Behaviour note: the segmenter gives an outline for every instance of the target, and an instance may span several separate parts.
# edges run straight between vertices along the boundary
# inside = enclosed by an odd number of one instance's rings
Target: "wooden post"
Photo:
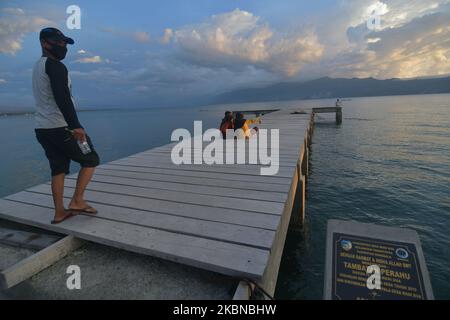
[[[303,152],[301,162],[301,175],[305,177],[309,176],[308,175],[309,167],[308,160],[309,162],[309,151],[307,145],[307,140],[305,139],[303,147]]]
[[[341,124],[342,122],[342,107],[327,107],[323,108],[313,108],[312,112],[313,114],[318,113],[335,113],[336,115],[336,122],[337,124]]]
[[[312,125],[310,121],[309,126],[307,131],[308,143],[307,147],[310,148],[312,143]]]
[[[0,286],[4,289],[8,289],[29,278],[40,272],[53,264],[81,246],[86,243],[85,241],[71,236],[66,236],[57,242],[42,250],[28,257],[7,269],[0,272]]]
[[[290,225],[295,228],[302,227],[304,224],[306,213],[306,177],[302,175],[301,170],[301,164],[299,164],[298,169],[298,173],[299,175],[297,187],[294,203],[291,215]]]
[[[299,222],[302,227],[304,225],[306,209],[306,181],[305,176],[302,176],[298,183],[297,193],[297,197],[299,212]]]
[[[244,281],[240,281],[234,294],[233,299],[234,300],[249,300],[251,295],[251,291],[254,289],[254,285],[253,284],[249,285],[248,283]]]
[[[342,108],[337,108],[336,111],[336,124],[342,124]]]

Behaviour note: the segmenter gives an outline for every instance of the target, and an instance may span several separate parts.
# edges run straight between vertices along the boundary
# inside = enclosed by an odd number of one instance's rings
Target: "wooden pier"
[[[342,122],[342,107],[321,107],[319,108],[313,108],[312,110],[313,114],[326,113],[335,113],[336,115],[336,124],[341,124]]]
[[[77,239],[86,240],[196,267],[242,279],[235,294],[235,299],[246,299],[250,288],[244,280],[249,279],[255,282],[270,294],[274,293],[288,226],[292,223],[301,224],[305,214],[305,190],[308,167],[309,146],[313,129],[314,113],[294,114],[292,109],[283,109],[263,116],[261,129],[279,129],[279,172],[273,176],[260,176],[261,164],[225,165],[174,165],[171,160],[171,151],[174,143],[132,155],[128,157],[100,165],[86,191],[86,199],[99,210],[98,216],[79,215],[56,225],[49,224],[54,214],[50,184],[46,183],[0,199],[0,217],[9,220],[61,233]],[[74,190],[76,175],[72,174],[66,178],[65,199],[67,205]],[[201,151],[194,149],[193,154]]]

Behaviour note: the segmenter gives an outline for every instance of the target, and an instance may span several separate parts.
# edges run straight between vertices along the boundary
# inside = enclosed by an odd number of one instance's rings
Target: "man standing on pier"
[[[43,28],[40,33],[40,42],[42,49],[42,57],[34,64],[32,80],[33,92],[36,103],[36,112],[35,116],[36,124],[35,134],[38,141],[42,146],[49,161],[52,178],[51,188],[55,207],[55,214],[53,224],[59,223],[78,213],[96,214],[97,210],[88,205],[84,199],[84,192],[94,172],[95,168],[99,163],[99,158],[89,137],[80,123],[77,116],[71,91],[71,83],[67,69],[61,61],[65,58],[67,51],[67,44],[74,44],[73,39],[67,37],[59,30],[55,28]],[[65,176],[69,173],[70,164],[71,160],[78,162],[82,167],[79,173],[74,194],[67,211],[64,206],[63,197]]]

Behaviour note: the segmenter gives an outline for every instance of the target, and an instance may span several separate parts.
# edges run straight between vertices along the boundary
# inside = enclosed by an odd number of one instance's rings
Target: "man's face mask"
[[[51,45],[51,49],[47,49],[53,56],[59,60],[63,60],[65,57],[67,53],[67,47],[65,44],[62,46],[55,42],[53,42],[47,41],[47,43]]]

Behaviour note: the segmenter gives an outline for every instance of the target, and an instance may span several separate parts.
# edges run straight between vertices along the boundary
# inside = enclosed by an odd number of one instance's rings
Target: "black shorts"
[[[70,174],[70,161],[72,160],[79,163],[83,167],[95,167],[99,165],[99,156],[95,150],[90,137],[86,135],[88,143],[92,151],[85,155],[81,152],[76,140],[69,131],[66,130],[66,126],[61,128],[43,129],[35,129],[36,137],[38,141],[42,146],[49,161],[52,176],[64,173],[65,174]]]

